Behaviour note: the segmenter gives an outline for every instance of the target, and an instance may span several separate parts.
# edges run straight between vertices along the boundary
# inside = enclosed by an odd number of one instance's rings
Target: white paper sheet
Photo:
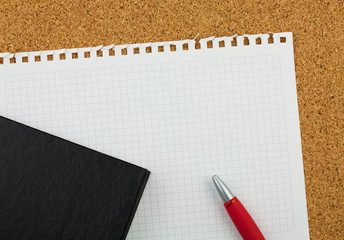
[[[152,173],[128,235],[127,239],[241,239],[226,213],[212,183],[211,176],[216,173],[222,178],[247,208],[267,239],[309,239],[297,102],[292,37],[291,33],[272,34],[274,43],[268,44],[268,34],[247,36],[250,45],[244,45],[244,36],[237,37],[237,46],[231,46],[232,37],[202,39],[200,49],[195,49],[195,40],[172,42],[102,47],[16,54],[16,63],[10,63],[11,54],[0,54],[4,59],[4,64],[0,64],[0,115],[4,116],[149,169]],[[207,41],[212,41],[214,48],[207,48]],[[121,55],[122,48],[127,48],[128,55]],[[115,49],[115,56],[109,56],[109,49]],[[101,50],[104,57],[96,57],[97,50]],[[91,53],[91,58],[83,58],[86,51]],[[133,48],[139,48],[140,54],[133,54]],[[47,61],[47,55],[53,55],[54,61]],[[29,63],[22,63],[22,57],[28,57]],[[261,38],[262,45],[256,45],[256,38]],[[145,53],[148,46],[152,47],[152,53]],[[226,47],[219,47],[219,41],[224,41]],[[158,46],[164,46],[164,52],[158,52]],[[35,56],[41,56],[41,62],[35,62]],[[182,44],[187,44],[189,49],[183,51]],[[176,51],[169,50],[171,45],[176,45]],[[59,59],[61,53],[65,54],[66,60]],[[287,41],[280,43],[281,36]]]

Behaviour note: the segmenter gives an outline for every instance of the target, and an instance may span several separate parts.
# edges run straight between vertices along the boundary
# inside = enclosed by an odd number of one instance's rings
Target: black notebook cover
[[[0,117],[0,239],[10,240],[14,239],[41,240],[58,239],[107,240],[125,239],[149,175],[149,171],[137,166],[92,150],[2,117]]]

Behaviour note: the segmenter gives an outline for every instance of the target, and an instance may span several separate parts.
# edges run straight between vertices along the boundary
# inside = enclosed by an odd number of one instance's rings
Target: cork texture
[[[299,1],[277,0],[273,1],[205,0],[168,0],[164,1],[132,0],[115,1],[105,0],[82,1],[52,0],[37,1],[1,0],[0,7],[0,52],[16,52],[85,47],[103,45],[178,40],[192,38],[199,34],[200,39],[211,36],[227,36],[235,34],[250,34],[292,31],[294,36],[296,75],[301,131],[310,234],[311,239],[343,239],[344,233],[344,67],[344,0],[305,0]]]

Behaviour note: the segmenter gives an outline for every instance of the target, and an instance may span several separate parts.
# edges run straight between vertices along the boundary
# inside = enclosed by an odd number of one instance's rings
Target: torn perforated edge
[[[177,41],[160,42],[119,45],[100,46],[94,47],[82,48],[66,49],[43,51],[12,53],[0,53],[0,65],[15,64],[37,63],[42,62],[70,61],[70,60],[112,57],[118,57],[134,55],[158,54],[188,51],[197,51],[201,49],[209,49],[228,48],[254,46],[278,45],[292,42],[292,35],[290,32],[278,33],[270,33],[266,34],[262,34],[222,37],[211,37],[198,40],[192,39]]]

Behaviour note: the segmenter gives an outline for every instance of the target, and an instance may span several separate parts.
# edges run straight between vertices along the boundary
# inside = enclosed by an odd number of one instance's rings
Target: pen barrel
[[[229,215],[236,227],[240,234],[244,240],[263,240],[265,239],[258,227],[250,215],[245,208],[241,203],[235,196],[234,198],[224,204],[225,207]]]

